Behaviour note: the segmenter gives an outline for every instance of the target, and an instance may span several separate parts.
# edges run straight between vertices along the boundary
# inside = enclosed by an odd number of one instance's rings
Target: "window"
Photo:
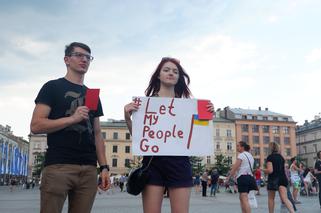
[[[106,139],[106,132],[102,132],[102,138],[105,139]]]
[[[232,135],[232,131],[230,130],[226,130],[227,137],[231,137]]]
[[[284,116],[283,121],[287,122],[289,120],[287,119],[289,118],[285,117]]]
[[[216,149],[219,150],[220,150],[220,142],[217,142],[216,145]]]
[[[257,116],[252,116],[252,120],[257,120]]]
[[[291,149],[290,148],[286,148],[286,154],[287,156],[291,156]]]
[[[269,133],[269,126],[265,126],[267,125],[263,126],[263,132],[265,133]]]
[[[289,127],[283,127],[283,130],[284,134],[289,134]]]
[[[253,147],[253,154],[257,156],[258,155],[260,155],[260,148],[258,147]]]
[[[255,133],[259,132],[259,125],[253,125],[252,128],[252,132],[256,132]]]
[[[288,137],[284,137],[284,143],[285,145],[289,145],[290,143],[290,138]]]
[[[280,144],[280,137],[274,137],[274,142],[277,142],[275,143]]]
[[[231,151],[233,147],[232,146],[233,142],[227,142],[227,150]]]
[[[273,121],[278,121],[278,117],[273,117]]]
[[[259,167],[260,165],[260,159],[256,158],[254,160],[254,166],[255,166]]]
[[[125,153],[130,153],[130,146],[125,146]]]
[[[242,119],[247,119],[247,115],[242,115]]]
[[[272,132],[275,134],[279,134],[280,130],[280,127],[278,126],[272,126]]]
[[[263,152],[264,150],[264,156],[268,156],[269,154],[269,148],[265,147],[264,146]]]
[[[117,167],[117,159],[112,159],[112,167]]]
[[[243,132],[248,132],[248,125],[246,124],[242,124],[241,127]]]
[[[115,145],[113,147],[113,153],[117,153],[118,151],[118,147],[119,146]]]
[[[125,167],[130,167],[130,159],[125,159]]]
[[[220,134],[220,129],[216,129],[216,136],[218,136],[219,138]]]
[[[306,153],[307,153],[307,147],[305,146],[303,146],[303,154]]]
[[[314,153],[315,152],[319,151],[317,149],[317,144],[313,144],[314,149]]]
[[[117,140],[118,138],[118,132],[114,132],[113,135],[113,139]]]
[[[265,120],[265,121],[269,119],[267,118],[269,117],[263,116],[263,120]]]
[[[126,133],[126,140],[130,140],[130,133]]]
[[[248,136],[247,135],[243,135],[242,137],[242,141],[246,142],[247,144],[249,140],[248,141]]]
[[[207,156],[207,164],[210,164],[211,162],[211,156]]]
[[[253,144],[259,144],[259,136],[253,136]]]

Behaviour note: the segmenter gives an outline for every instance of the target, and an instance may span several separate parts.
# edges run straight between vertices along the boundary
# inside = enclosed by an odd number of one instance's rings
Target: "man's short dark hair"
[[[321,151],[318,151],[317,154],[317,158],[320,159],[321,159],[320,155]]]
[[[83,49],[90,53],[91,53],[91,51],[88,45],[87,45],[83,43],[77,42],[73,42],[68,45],[66,45],[65,50],[65,56],[70,56],[72,52],[73,52],[75,47],[78,47]]]

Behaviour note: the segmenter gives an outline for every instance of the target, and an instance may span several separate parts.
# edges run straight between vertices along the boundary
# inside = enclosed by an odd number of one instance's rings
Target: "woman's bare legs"
[[[171,209],[171,213],[188,213],[189,211],[189,205],[191,189],[190,187],[186,187],[182,188],[169,188],[170,200]]]
[[[146,185],[142,194],[143,203],[143,207],[144,213],[161,213],[161,208],[163,199],[164,187],[160,186],[152,185]]]

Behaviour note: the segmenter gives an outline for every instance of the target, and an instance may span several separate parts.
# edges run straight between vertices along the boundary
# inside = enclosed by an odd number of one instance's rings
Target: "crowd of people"
[[[271,142],[269,145],[270,154],[267,158],[267,162],[265,168],[260,167],[259,164],[253,171],[254,160],[250,152],[250,148],[248,144],[240,140],[237,145],[237,150],[239,154],[235,163],[232,167],[230,171],[226,174],[227,178],[224,176],[219,174],[217,168],[215,168],[211,171],[206,170],[202,175],[198,174],[194,175],[194,185],[196,193],[200,193],[200,188],[202,188],[202,196],[207,197],[207,188],[210,187],[210,196],[215,196],[219,189],[224,187],[226,192],[235,193],[239,193],[239,196],[242,212],[252,212],[249,203],[249,192],[252,190],[256,191],[256,195],[261,195],[261,187],[267,186],[266,187],[268,194],[268,199],[267,203],[270,213],[274,211],[275,192],[279,193],[282,204],[287,208],[289,212],[294,212],[298,210],[297,205],[301,203],[298,196],[317,196],[319,193],[320,207],[321,209],[320,185],[319,185],[321,169],[320,160],[321,159],[320,152],[317,153],[317,160],[314,168],[305,167],[302,162],[298,162],[296,156],[290,159],[291,164],[286,163],[283,157],[280,153],[280,149],[277,143]],[[252,176],[255,181],[257,187],[255,188],[252,183]]]

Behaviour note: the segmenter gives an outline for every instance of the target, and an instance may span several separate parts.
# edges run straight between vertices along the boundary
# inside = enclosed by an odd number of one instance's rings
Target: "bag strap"
[[[143,172],[147,170],[149,167],[151,163],[154,156],[152,156],[149,161],[146,167],[142,169]]]
[[[244,154],[248,160],[248,164],[249,163],[252,174],[253,175],[254,175],[253,172],[252,167],[250,163],[250,161],[247,155],[244,153]]]

